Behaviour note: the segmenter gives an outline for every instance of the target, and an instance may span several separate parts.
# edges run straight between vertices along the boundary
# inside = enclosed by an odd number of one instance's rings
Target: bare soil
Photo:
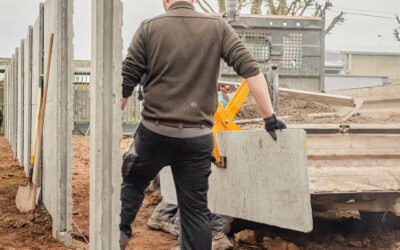
[[[52,238],[52,223],[51,218],[44,207],[41,207],[39,212],[40,217],[36,219],[35,223],[30,222],[27,215],[19,212],[15,204],[15,199],[19,184],[23,185],[27,183],[24,172],[14,157],[10,146],[4,137],[0,137],[0,249],[67,249],[72,249],[67,247]]]
[[[335,113],[338,111],[333,107],[325,104],[319,103],[295,100],[283,97],[280,97],[279,106],[279,117],[285,117],[285,121],[289,124],[340,124],[342,122],[340,117],[329,117],[317,118],[309,117],[308,114]],[[384,119],[361,115],[362,114],[356,114],[345,123],[350,124],[393,124],[400,123],[400,117],[395,115]],[[240,120],[245,119],[252,119],[261,118],[262,116],[253,97],[249,96],[246,100],[234,119]]]
[[[19,185],[27,182],[23,170],[13,156],[10,146],[4,137],[0,137],[0,250],[7,249],[86,249],[87,246],[77,228],[81,230],[84,236],[89,240],[89,137],[81,136],[74,136],[74,164],[73,187],[74,211],[73,220],[76,225],[73,232],[74,242],[73,247],[66,247],[52,238],[51,218],[43,206],[40,210],[40,216],[34,223],[28,222],[26,214],[19,213],[15,205],[15,196]],[[235,220],[230,236],[234,242],[234,234],[244,229],[250,229],[255,230],[256,240],[253,245],[242,242],[235,242],[235,249],[263,249],[261,245],[273,246],[269,249],[288,249],[294,245],[301,249],[400,249],[400,222],[390,214],[384,217],[370,216],[362,220],[358,218],[314,218],[314,231],[309,234],[300,233],[245,221]],[[134,238],[128,249],[151,249],[160,250],[169,249],[174,246],[177,240],[174,236],[158,231],[149,230],[146,223],[156,205],[160,199],[160,193],[147,191],[143,205],[133,226],[134,230]],[[121,151],[125,151],[131,143],[132,139],[127,138],[121,141]]]
[[[74,212],[73,219],[88,240],[89,238],[89,172],[90,150],[90,137],[84,136],[74,136],[74,164],[73,187]],[[154,231],[149,229],[146,224],[149,217],[161,198],[159,193],[155,193],[147,192],[141,209],[133,226],[134,232],[133,230],[134,237],[128,249],[133,249],[137,250],[146,249],[152,249],[159,250],[172,248],[176,244],[176,239],[171,235],[158,231]],[[126,152],[132,142],[132,138],[126,138],[121,141],[121,152]],[[83,239],[78,232],[74,229],[74,237],[82,241]]]

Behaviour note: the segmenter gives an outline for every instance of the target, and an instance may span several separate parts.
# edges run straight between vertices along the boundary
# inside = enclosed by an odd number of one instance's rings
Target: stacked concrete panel
[[[48,64],[47,60],[49,52],[49,36],[54,32],[54,38],[52,58],[50,66],[49,83],[46,106],[43,137],[42,170],[42,192],[43,202],[53,218],[53,236],[67,244],[71,244],[72,192],[72,188],[71,184],[72,176],[72,140],[73,120],[72,116],[73,108],[73,97],[72,84],[73,68],[72,64],[73,60],[73,25],[72,21],[73,11],[73,0],[47,0],[44,5],[44,67],[46,70]]]
[[[31,117],[32,111],[32,54],[32,28],[30,25],[28,28],[28,34],[25,40],[24,45],[24,82],[23,86],[24,92],[23,98],[24,102],[24,107],[23,112],[24,116],[23,121],[24,121],[23,126],[24,124],[23,131],[24,138],[23,151],[23,157],[22,161],[26,175],[29,176],[31,168],[30,164],[31,144],[32,121]]]
[[[18,77],[17,81],[18,87],[18,107],[17,128],[17,157],[20,164],[21,165],[23,165],[23,157],[24,135],[24,40],[21,40],[21,44],[18,56],[18,73],[17,77]]]
[[[120,142],[122,135],[121,121],[122,113],[120,109],[121,84],[122,42],[122,4],[120,0],[92,0],[92,61],[90,93],[91,98],[90,109],[90,129],[91,133],[90,170],[90,249],[119,249],[119,217],[121,205],[120,200],[120,187],[122,180],[120,170],[121,163]]]

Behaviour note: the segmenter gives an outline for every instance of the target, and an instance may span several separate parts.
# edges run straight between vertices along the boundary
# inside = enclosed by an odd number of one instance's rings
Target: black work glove
[[[277,136],[275,130],[279,129],[280,130],[285,129],[287,128],[286,123],[282,120],[278,118],[277,118],[275,114],[272,115],[272,116],[268,118],[264,118],[265,124],[265,128],[266,130],[275,141],[277,140]]]

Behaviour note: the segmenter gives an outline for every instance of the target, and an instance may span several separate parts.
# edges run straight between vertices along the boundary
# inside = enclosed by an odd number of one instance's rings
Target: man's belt
[[[206,128],[206,127],[210,128],[211,127],[207,124],[203,123],[190,123],[178,121],[166,120],[150,120],[157,124],[169,127],[178,128]]]

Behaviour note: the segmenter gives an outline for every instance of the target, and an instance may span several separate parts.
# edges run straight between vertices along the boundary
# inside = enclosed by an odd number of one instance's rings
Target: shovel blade
[[[35,207],[38,203],[40,191],[42,189],[38,188],[35,188],[33,184],[30,183],[26,186],[19,186],[17,193],[16,200],[16,205],[19,211],[25,213],[35,208]],[[35,190],[37,191],[36,195],[34,195]],[[35,200],[35,201],[32,200],[36,199]]]

